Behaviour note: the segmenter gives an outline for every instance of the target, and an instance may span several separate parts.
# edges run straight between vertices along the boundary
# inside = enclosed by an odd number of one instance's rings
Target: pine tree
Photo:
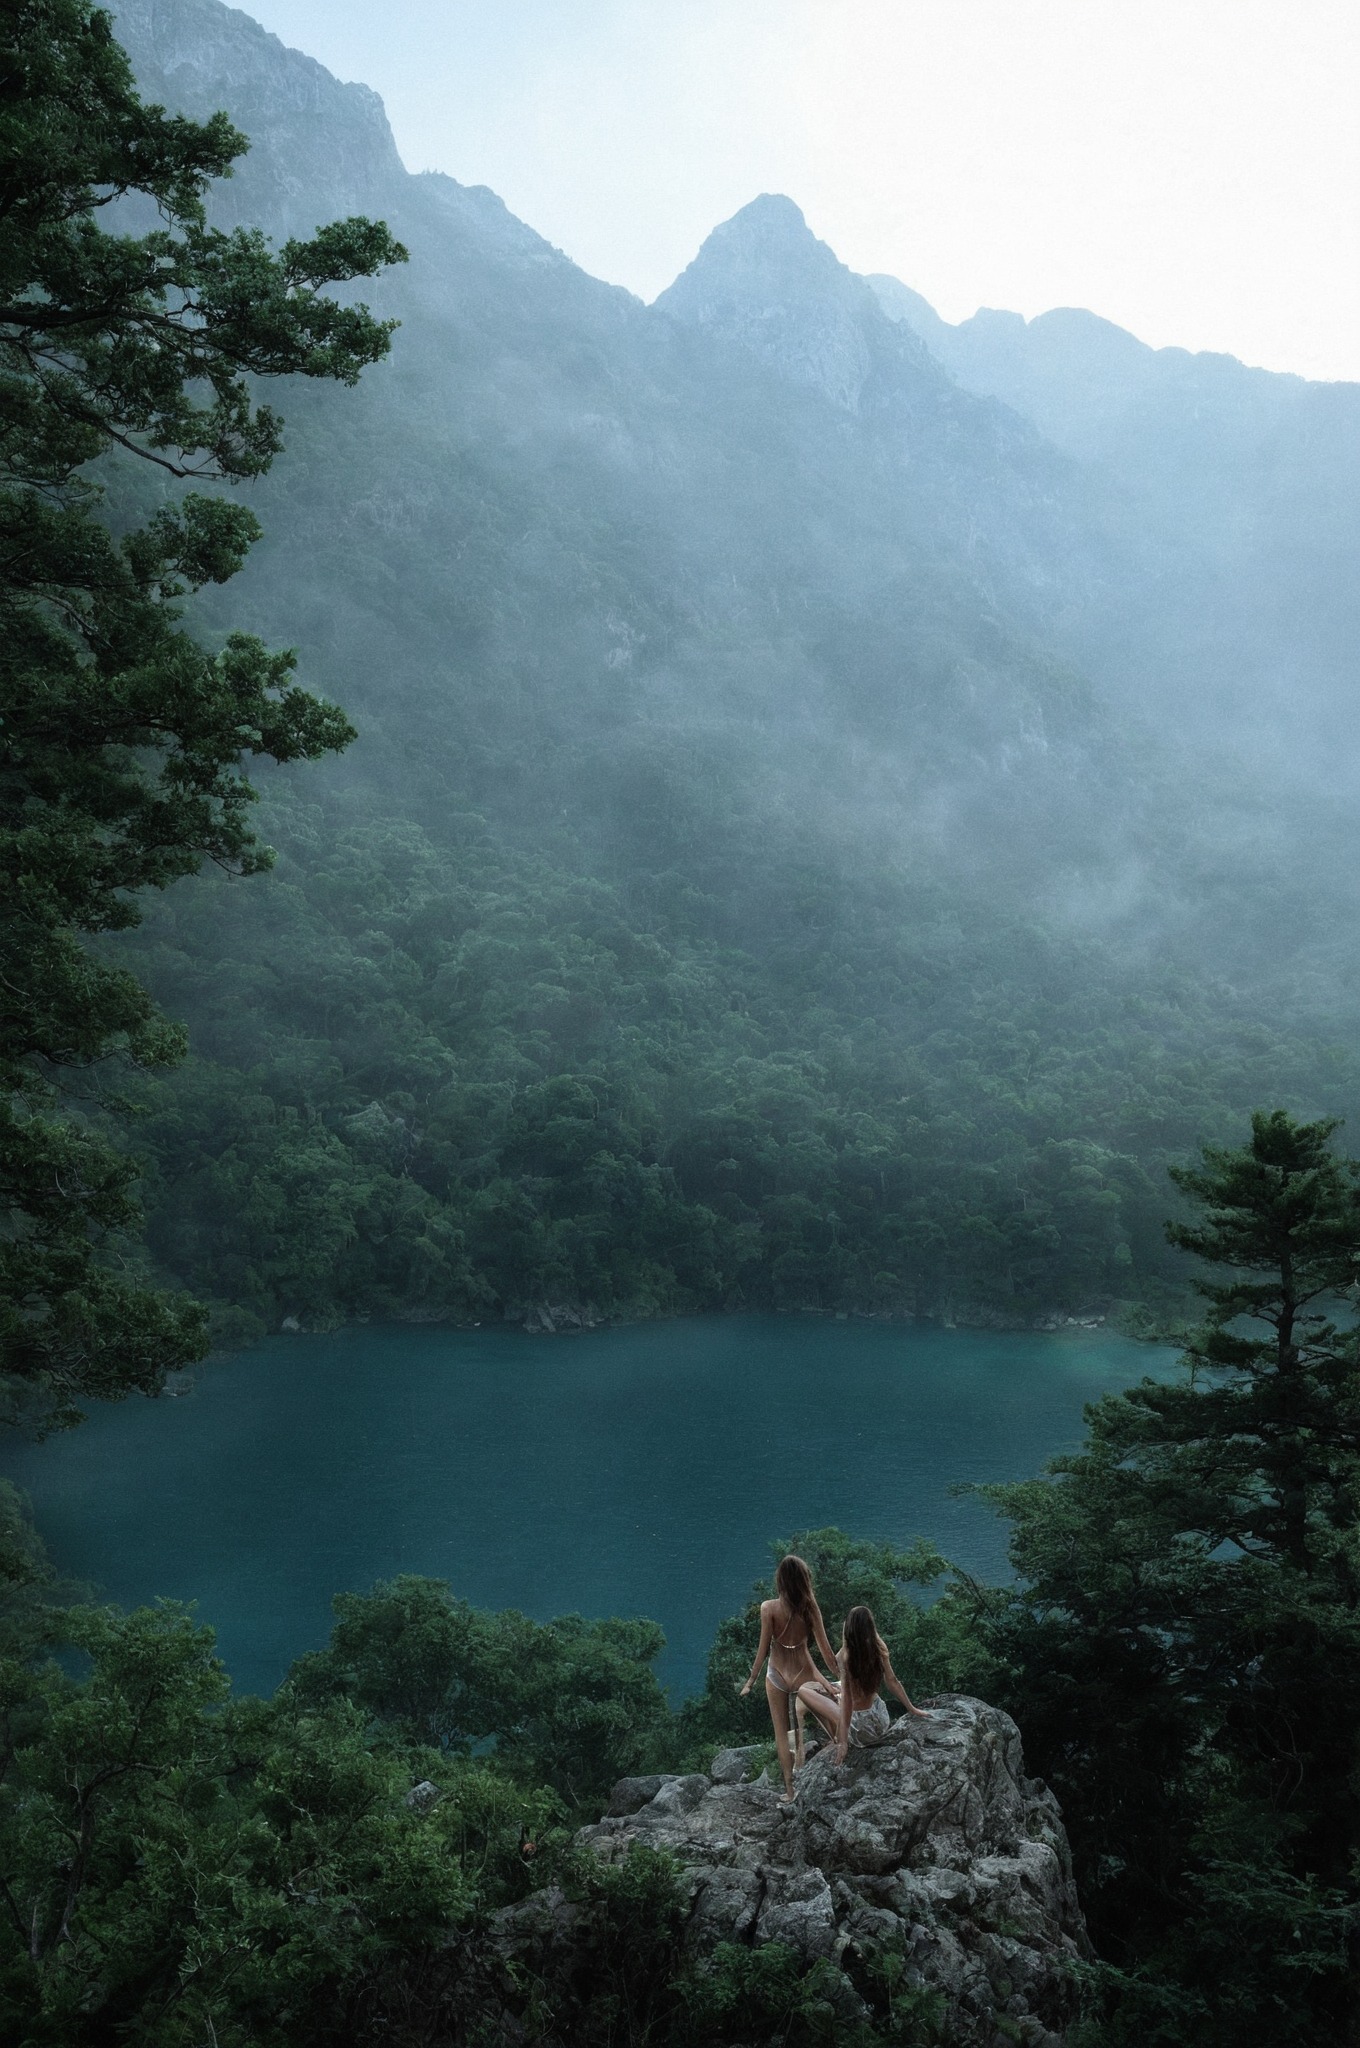
[[[991,1492],[1014,1523],[1011,1554],[1022,1581],[992,1618],[993,1646],[1006,1662],[1031,1761],[1060,1791],[1082,1862],[1081,1878],[1098,1941],[1127,1968],[1111,2040],[1147,2039],[1153,2010],[1180,2016],[1157,2039],[1235,2042],[1240,2026],[1268,2024],[1277,2041],[1328,2038],[1350,2003],[1348,1956],[1360,1932],[1355,1860],[1360,1847],[1360,1339],[1351,1310],[1360,1273],[1360,1168],[1331,1151],[1332,1122],[1300,1123],[1280,1111],[1254,1115],[1249,1143],[1238,1149],[1206,1148],[1202,1166],[1173,1176],[1201,1214],[1167,1226],[1172,1241],[1204,1262],[1205,1319],[1186,1347],[1181,1376],[1148,1380],[1091,1408],[1083,1453],[1053,1462],[1049,1478]],[[1235,1969],[1243,1997],[1216,2006],[1213,1977]]]
[[[1331,1152],[1333,1120],[1301,1125],[1280,1111],[1253,1115],[1251,1143],[1237,1152],[1206,1147],[1203,1170],[1173,1169],[1172,1178],[1206,1212],[1199,1223],[1168,1225],[1170,1240],[1231,1277],[1195,1283],[1210,1306],[1204,1323],[1185,1352],[1192,1371],[1190,1387],[1148,1388],[1138,1398],[1181,1454],[1182,1471],[1200,1474],[1231,1506],[1225,1537],[1245,1554],[1330,1583],[1336,1595],[1352,1607],[1360,1595],[1354,1550],[1344,1539],[1360,1512],[1360,1390],[1357,1330],[1336,1326],[1337,1305],[1353,1303],[1360,1280],[1360,1169]]]
[[[49,1423],[75,1418],[74,1397],[156,1389],[167,1368],[203,1350],[203,1317],[193,1302],[159,1293],[126,1266],[124,1239],[137,1219],[134,1167],[58,1094],[56,1080],[121,1057],[152,1065],[177,1058],[182,1039],[132,977],[88,949],[87,940],[137,923],[137,896],[213,861],[243,873],[269,864],[249,828],[248,758],[306,759],[346,744],[353,733],[342,712],[295,685],[292,658],[235,633],[212,655],[177,623],[185,595],[235,574],[259,528],[248,509],[223,497],[175,490],[143,525],[116,538],[104,503],[110,458],[176,479],[239,481],[262,473],[279,449],[281,421],[254,397],[254,378],[298,374],[351,382],[389,347],[391,324],[324,291],[404,256],[381,223],[346,220],[274,252],[257,232],[220,233],[208,226],[203,196],[247,145],[222,113],[200,124],[142,105],[107,15],[84,0],[12,0],[0,26],[0,988],[0,1350],[9,1405]],[[151,201],[159,225],[138,235],[111,206]]]

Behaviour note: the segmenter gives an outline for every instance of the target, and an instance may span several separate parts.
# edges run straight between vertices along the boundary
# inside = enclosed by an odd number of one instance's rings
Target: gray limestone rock
[[[689,1940],[700,1952],[722,1941],[783,1943],[809,1960],[825,1958],[845,1967],[848,2001],[856,1955],[885,1947],[908,1956],[909,1981],[943,1997],[946,2037],[961,2048],[996,2048],[1019,2041],[1046,2048],[1061,2040],[1075,2006],[1070,1964],[1090,1954],[1058,1805],[1048,1789],[1025,1776],[1019,1734],[1010,1717],[974,1699],[950,1695],[937,1702],[931,1720],[899,1719],[881,1748],[855,1752],[839,1768],[826,1748],[800,1774],[792,1807],[783,1806],[776,1786],[744,1782],[743,1752],[721,1752],[709,1776],[624,1781],[607,1816],[578,1837],[607,1863],[620,1862],[637,1844],[668,1853],[683,1868],[689,1890]]]
[[[623,1778],[614,1786],[608,1811],[610,1817],[624,1816],[634,1813],[653,1799],[666,1779],[660,1775]]]
[[[756,1776],[756,1759],[762,1754],[758,1745],[721,1749],[714,1757],[709,1768],[710,1780],[720,1784],[738,1784]]]

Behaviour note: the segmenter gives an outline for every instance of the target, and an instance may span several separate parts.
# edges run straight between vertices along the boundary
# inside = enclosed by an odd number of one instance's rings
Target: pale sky
[[[589,271],[650,299],[690,260],[711,228],[762,191],[786,192],[851,268],[895,274],[955,321],[988,304],[1034,314],[1058,305],[1088,306],[1153,343],[1228,351],[1252,363],[1315,377],[1360,379],[1360,0],[252,0],[245,9],[288,42],[382,94],[405,163],[492,187],[515,212]]]

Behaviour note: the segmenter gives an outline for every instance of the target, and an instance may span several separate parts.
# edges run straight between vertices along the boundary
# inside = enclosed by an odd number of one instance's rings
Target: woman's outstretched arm
[[[747,1679],[739,1688],[739,1696],[746,1696],[750,1692],[761,1665],[768,1653],[772,1631],[772,1602],[762,1602],[761,1611],[761,1630],[758,1649]]]
[[[921,1718],[931,1718],[928,1712],[915,1706],[910,1699],[892,1667],[887,1647],[879,1638],[879,1648],[883,1663],[884,1675],[884,1682],[909,1712]]]
[[[852,1713],[851,1688],[847,1674],[842,1669],[839,1697],[834,1760],[839,1765],[845,1762],[848,1750],[850,1725]]]
[[[839,1671],[837,1654],[832,1648],[829,1642],[820,1608],[814,1596],[812,1608],[813,1630],[816,1642],[827,1668],[834,1681],[839,1681]]]

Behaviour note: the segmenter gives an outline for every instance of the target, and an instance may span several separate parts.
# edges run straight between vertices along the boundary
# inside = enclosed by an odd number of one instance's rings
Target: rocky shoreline
[[[711,1314],[750,1314],[816,1318],[826,1321],[864,1321],[905,1326],[920,1325],[952,1329],[1053,1333],[1069,1330],[1121,1329],[1122,1318],[1142,1305],[1123,1301],[1102,1303],[1074,1312],[1050,1310],[1034,1315],[1009,1315],[988,1305],[972,1304],[929,1311],[852,1309],[836,1311],[810,1307],[688,1311],[683,1319],[696,1320]],[[393,1313],[391,1321],[464,1330],[494,1326],[516,1326],[529,1335],[551,1335],[625,1326],[650,1321],[680,1319],[683,1312],[646,1310],[640,1307],[609,1313],[586,1303],[546,1301],[508,1306],[500,1317],[461,1318],[415,1307]],[[279,1322],[278,1334],[326,1334],[382,1319],[367,1315],[318,1321],[290,1313]]]

